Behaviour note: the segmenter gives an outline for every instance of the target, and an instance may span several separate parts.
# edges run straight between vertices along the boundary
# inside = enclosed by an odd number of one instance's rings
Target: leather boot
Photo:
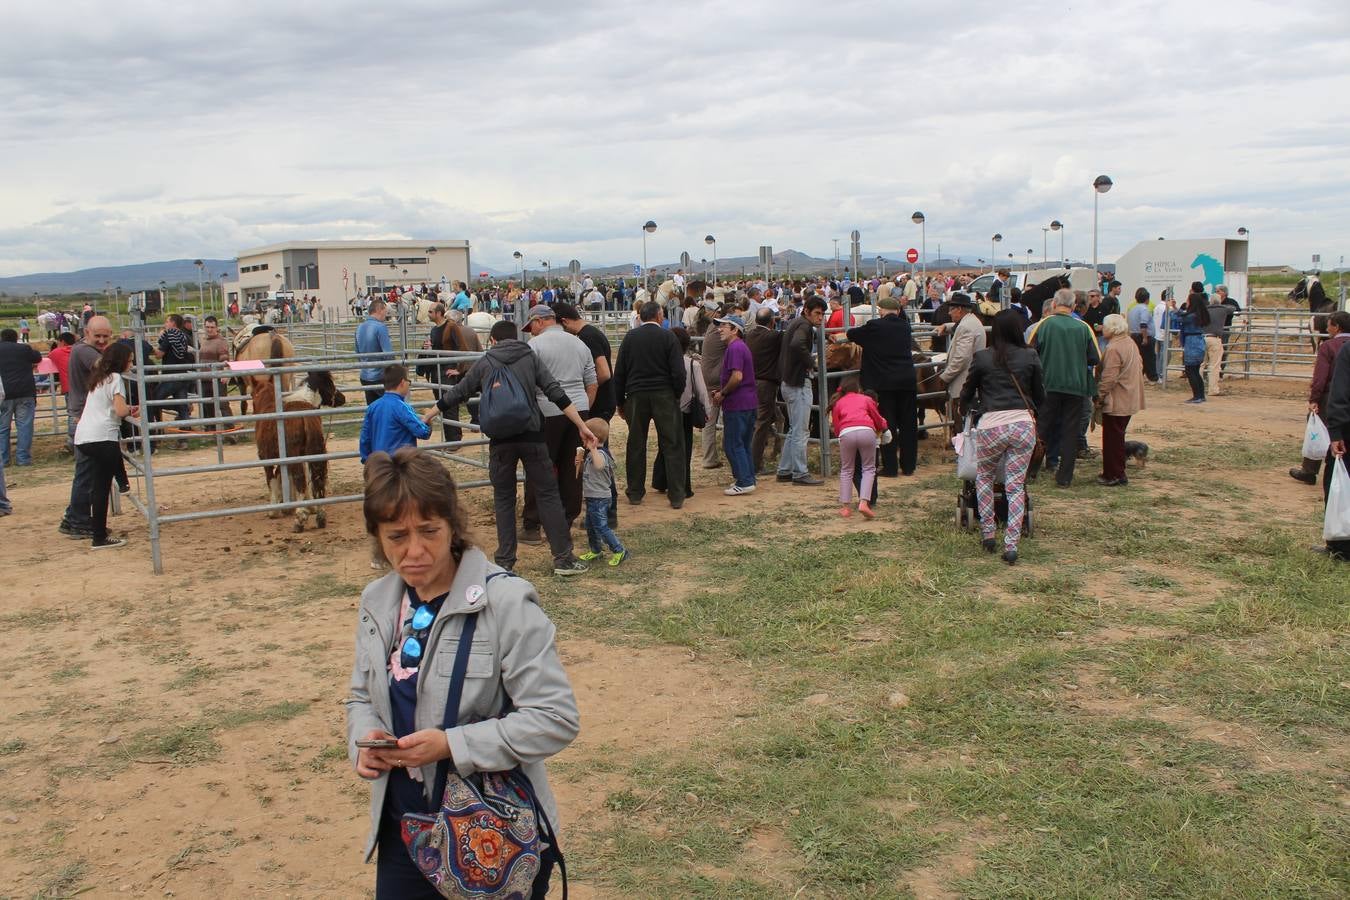
[[[1290,477],[1305,484],[1316,486],[1322,462],[1322,460],[1303,458],[1301,468],[1290,468],[1289,473]]]

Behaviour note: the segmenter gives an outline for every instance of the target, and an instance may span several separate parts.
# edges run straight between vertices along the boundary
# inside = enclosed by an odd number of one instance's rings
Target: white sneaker
[[[753,493],[756,489],[756,485],[744,486],[733,485],[724,490],[724,494],[730,496],[736,496]]]

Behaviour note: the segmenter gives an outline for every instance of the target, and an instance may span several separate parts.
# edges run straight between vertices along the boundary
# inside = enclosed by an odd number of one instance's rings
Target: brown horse
[[[286,457],[326,454],[326,439],[320,418],[316,415],[283,419]],[[308,479],[304,462],[285,464],[286,476],[290,478],[292,500],[316,500],[325,497],[328,466],[326,459],[308,462]],[[345,403],[345,397],[338,391],[329,372],[308,373],[305,385],[319,397],[323,407],[339,407]],[[277,420],[258,420],[255,435],[259,459],[281,459]],[[272,379],[266,375],[250,376],[254,413],[261,414],[274,412],[278,406]],[[326,514],[322,506],[295,508],[295,532],[302,532],[312,511],[318,528],[326,527]],[[266,465],[264,469],[271,502],[282,503],[281,465]],[[308,402],[282,400],[281,408],[285,412],[313,411],[317,408]],[[283,359],[282,336],[273,335],[267,359]],[[284,513],[275,510],[268,517],[278,518]]]
[[[265,330],[256,332],[246,338],[242,335],[237,335],[234,342],[236,360],[252,360],[289,359],[295,356],[294,347],[285,335],[269,328]],[[233,379],[240,392],[242,398],[247,398],[256,382],[263,380],[271,381],[271,375],[252,374]],[[291,391],[293,374],[287,372],[282,375],[282,392]],[[241,414],[247,414],[247,399],[241,399]]]

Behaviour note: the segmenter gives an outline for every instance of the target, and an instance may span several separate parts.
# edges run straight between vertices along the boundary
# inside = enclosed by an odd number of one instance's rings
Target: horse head
[[[307,375],[305,386],[316,394],[321,400],[321,406],[335,408],[345,405],[345,395],[338,389],[330,372],[326,371],[312,371]]]

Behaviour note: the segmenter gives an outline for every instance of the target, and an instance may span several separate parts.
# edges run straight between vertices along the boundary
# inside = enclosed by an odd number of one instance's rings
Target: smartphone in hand
[[[357,748],[370,749],[378,749],[382,750],[391,749],[398,749],[399,745],[397,739],[389,738],[387,739],[363,739],[355,741]]]

